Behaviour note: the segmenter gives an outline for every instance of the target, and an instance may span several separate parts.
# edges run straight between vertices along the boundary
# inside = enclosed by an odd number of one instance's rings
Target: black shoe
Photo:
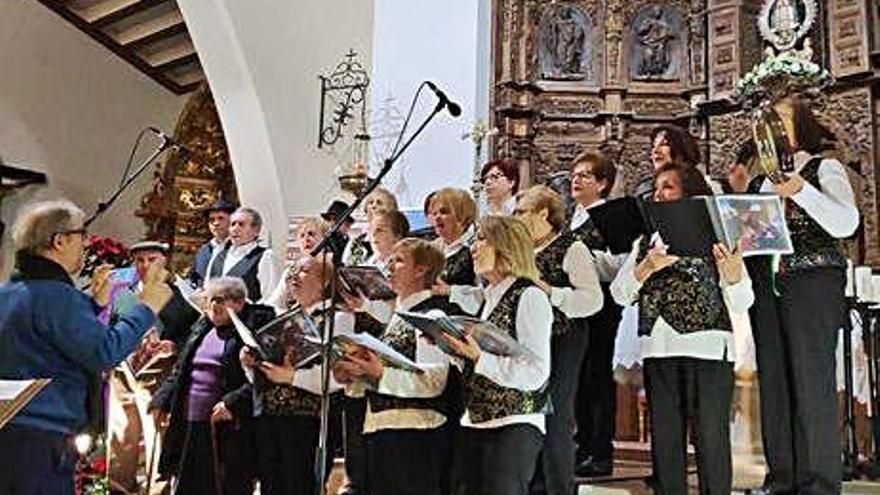
[[[598,459],[591,456],[576,466],[575,471],[576,476],[586,478],[608,476],[612,474],[613,470],[613,464],[611,460]]]

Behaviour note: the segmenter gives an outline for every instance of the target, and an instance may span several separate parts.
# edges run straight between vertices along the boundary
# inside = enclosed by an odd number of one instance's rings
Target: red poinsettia
[[[86,277],[90,277],[94,271],[96,267],[105,264],[109,264],[116,268],[128,266],[130,263],[129,251],[123,243],[111,238],[92,234],[89,236],[88,243],[85,249],[85,263],[80,276]]]

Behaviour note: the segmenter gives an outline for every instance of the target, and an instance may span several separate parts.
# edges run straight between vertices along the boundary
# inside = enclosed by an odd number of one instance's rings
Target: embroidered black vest
[[[583,242],[589,249],[597,251],[604,251],[608,248],[607,243],[593,222],[592,218],[587,218],[580,226],[569,231],[576,240]]]
[[[437,411],[451,418],[455,411],[460,411],[460,387],[456,387],[452,374],[458,372],[449,367],[450,376],[447,380],[447,387],[439,396],[432,398],[405,398],[387,395],[372,391],[366,392],[371,411],[378,412],[394,409],[429,409]],[[396,319],[393,323],[388,326],[381,340],[408,358],[415,361],[416,355],[418,333],[415,327],[400,319]],[[441,309],[449,314],[450,304],[446,298],[441,296],[432,296],[409,309],[409,311],[422,313],[434,309]]]
[[[732,331],[732,327],[719,283],[719,275],[714,259],[697,257],[682,257],[671,266],[651,275],[642,286],[638,300],[639,320],[638,335],[649,337],[658,318],[661,317],[678,332],[684,334],[707,330],[717,330]],[[636,261],[641,262],[647,254],[650,240],[643,236]]]
[[[475,373],[471,367],[465,374],[465,383],[468,395],[466,405],[471,420],[476,423],[480,423],[513,415],[543,413],[548,403],[549,389],[546,383],[539,389],[534,391],[525,391],[500,385],[486,377]],[[488,317],[488,321],[507,331],[513,338],[517,339],[516,320],[517,311],[521,295],[527,289],[535,284],[527,279],[518,279],[506,292]]]
[[[211,266],[211,271],[208,278],[215,278],[225,276],[241,278],[245,284],[248,294],[248,298],[252,301],[258,301],[262,298],[262,294],[260,284],[258,277],[258,265],[266,248],[261,246],[256,246],[249,252],[225,274],[223,272],[223,267],[228,253],[231,248],[231,244],[227,244],[223,250],[218,253]],[[267,288],[269,291],[273,288]]]
[[[794,250],[794,254],[782,256],[779,269],[779,274],[819,268],[846,268],[846,258],[840,240],[833,237],[814,219],[801,207],[791,200],[785,200],[788,225]],[[818,173],[822,158],[814,157],[801,169],[800,174],[806,182],[821,190]]]
[[[283,417],[300,416],[318,417],[321,409],[321,396],[291,385],[277,384],[269,381],[261,373],[255,373],[255,415],[285,416]],[[317,328],[323,328],[324,317],[323,310],[319,310],[309,316]]]
[[[450,285],[463,285],[472,286],[476,285],[476,276],[474,270],[473,260],[470,250],[467,246],[463,246],[454,254],[446,258],[445,265],[443,270],[440,276],[443,281]]]
[[[563,260],[570,246],[576,240],[573,234],[563,233],[558,236],[548,245],[536,254],[536,265],[544,281],[553,287],[573,287],[568,274],[563,268]],[[553,318],[552,334],[562,334],[569,330],[569,319],[560,309],[553,306]]]

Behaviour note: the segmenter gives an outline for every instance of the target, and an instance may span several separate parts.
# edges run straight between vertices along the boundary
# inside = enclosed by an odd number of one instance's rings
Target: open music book
[[[356,355],[364,349],[374,352],[385,365],[417,373],[425,372],[418,364],[397,351],[389,345],[367,333],[344,333],[333,336],[331,351],[331,363],[345,358],[348,355]],[[321,339],[316,336],[307,338],[315,345],[322,346]]]
[[[231,310],[229,312],[235,327],[244,344],[256,352],[260,359],[267,360],[277,364],[282,363],[285,353],[293,356],[291,362],[295,368],[303,368],[314,364],[319,360],[325,344],[323,334],[308,317],[298,310],[288,311],[253,333]],[[334,335],[331,345],[331,361],[335,361],[364,348],[374,351],[386,365],[416,372],[423,371],[417,364],[380,340],[366,333],[357,334],[342,332]]]
[[[28,380],[0,380],[0,430],[19,412],[46,386],[51,382],[51,379],[32,379]]]
[[[721,242],[732,248],[739,242],[743,249],[743,256],[774,254],[791,254],[793,250],[781,200],[778,196],[767,194],[731,194],[688,198],[671,202],[642,201],[632,197],[619,198],[590,209],[590,216],[595,226],[607,241],[613,254],[629,252],[635,239],[642,235],[650,235],[657,232],[668,247],[668,253],[683,256],[711,256],[713,243]]]
[[[361,292],[370,300],[390,300],[396,298],[396,294],[391,287],[390,282],[379,268],[371,266],[343,266],[338,269],[339,279],[341,288],[346,292],[355,295]]]
[[[423,313],[400,311],[395,313],[401,318],[426,334],[441,350],[453,356],[460,357],[440,335],[445,334],[453,338],[464,341],[466,335],[472,335],[482,351],[499,356],[534,358],[534,354],[506,332],[488,321],[468,316],[450,316],[440,310],[431,310]]]
[[[298,308],[282,314],[255,331],[246,326],[232,309],[227,309],[237,333],[245,346],[252,350],[258,359],[280,364],[284,361],[285,355],[291,355],[291,361],[295,368],[300,368],[312,363],[320,354],[320,347],[314,345],[309,342],[308,337],[319,334],[312,321]]]
[[[204,292],[201,290],[195,287],[187,280],[175,274],[174,284],[188,304],[197,311],[200,315],[204,315],[205,311],[203,306],[204,302]]]

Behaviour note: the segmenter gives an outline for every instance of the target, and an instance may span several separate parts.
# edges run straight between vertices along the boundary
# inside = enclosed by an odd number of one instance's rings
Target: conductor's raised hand
[[[112,286],[112,274],[113,266],[109,264],[102,264],[95,269],[92,275],[90,284],[92,296],[96,304],[102,307],[106,307],[110,303],[110,299]]]
[[[167,282],[169,274],[165,268],[164,263],[154,263],[149,266],[142,281],[143,285],[143,289],[139,297],[141,302],[148,306],[155,313],[159,313],[172,296],[173,292]]]

